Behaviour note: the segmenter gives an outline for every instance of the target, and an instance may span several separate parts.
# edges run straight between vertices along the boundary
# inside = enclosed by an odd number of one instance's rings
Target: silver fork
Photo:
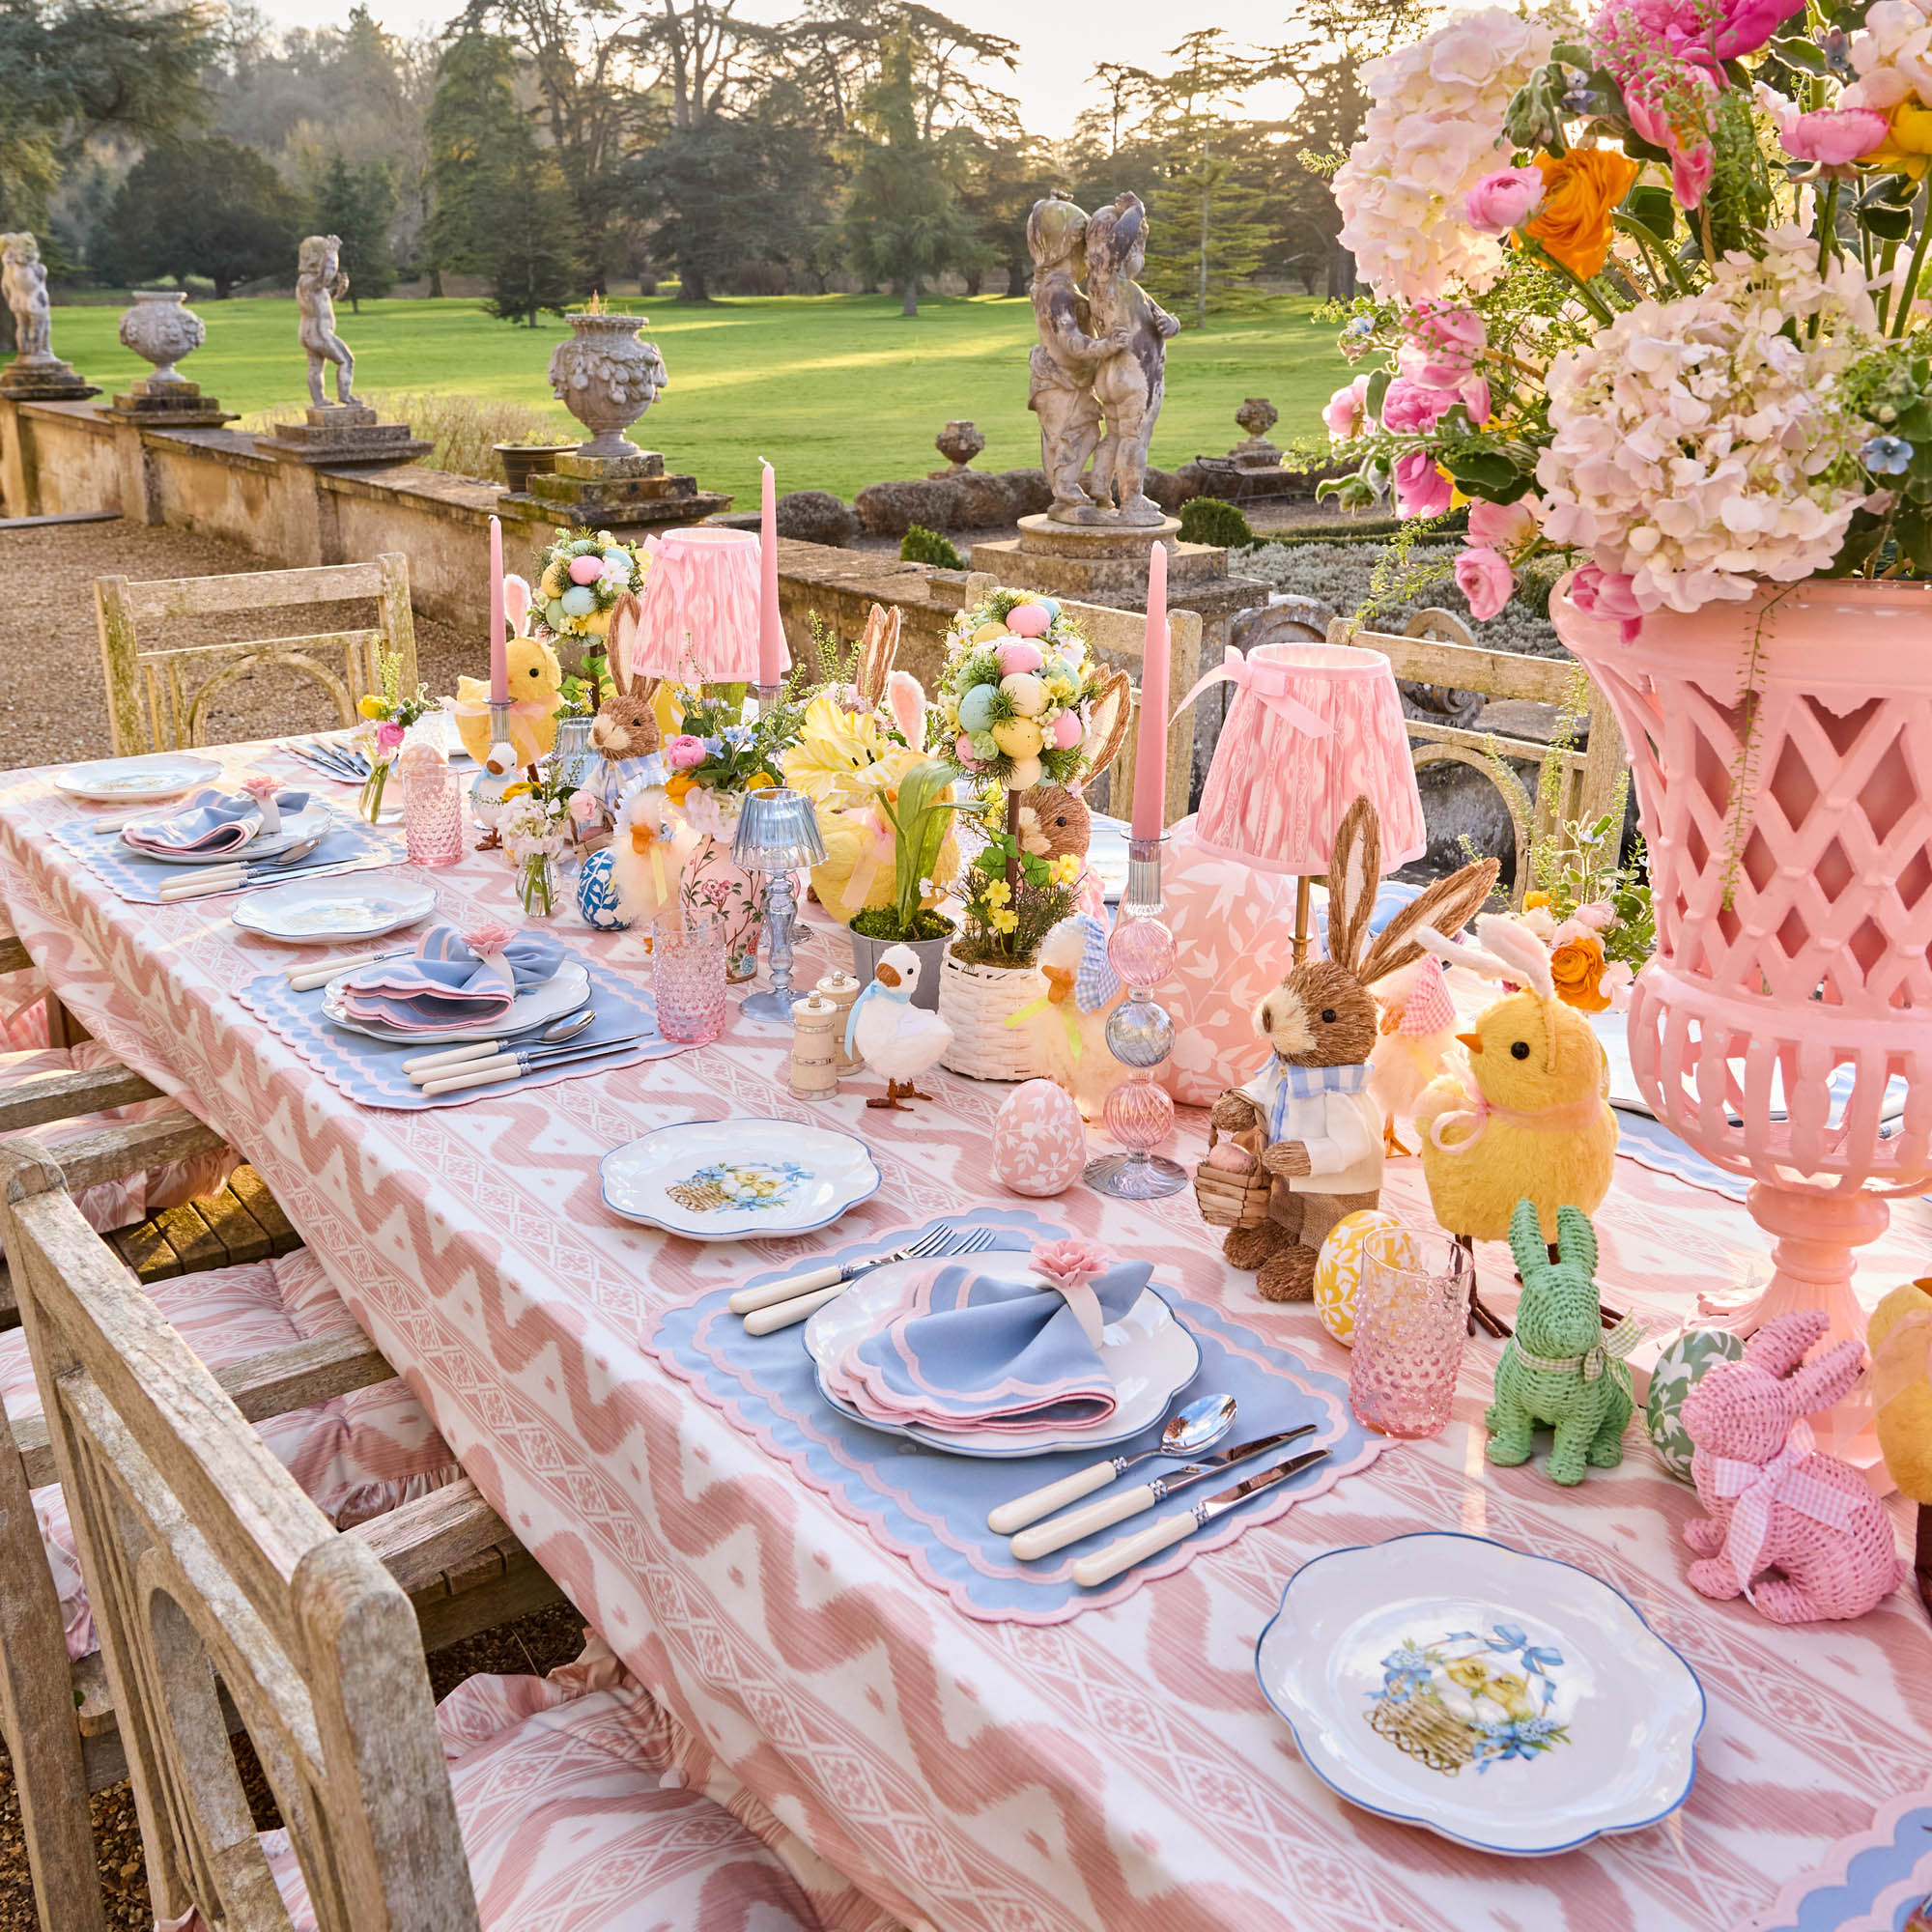
[[[727,1304],[731,1311],[746,1316],[746,1332],[760,1336],[804,1320],[838,1294],[854,1280],[883,1265],[917,1259],[950,1258],[991,1250],[1008,1230],[980,1225],[965,1228],[944,1224],[896,1251],[841,1264],[835,1264],[733,1294]]]

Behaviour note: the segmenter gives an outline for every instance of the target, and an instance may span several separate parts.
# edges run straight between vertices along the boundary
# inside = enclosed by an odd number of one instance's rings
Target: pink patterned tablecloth
[[[1538,1470],[1486,1464],[1481,1418],[1492,1350],[1470,1347],[1453,1424],[1431,1444],[1394,1447],[1367,1471],[1119,1605],[1049,1628],[970,1622],[642,1352],[663,1308],[793,1254],[1002,1196],[988,1170],[988,1130],[1006,1090],[934,1074],[937,1103],[886,1121],[863,1108],[864,1079],[815,1108],[785,1095],[786,1037],[737,1022],[714,1048],[460,1109],[404,1115],[359,1110],[240,1007],[235,989],[291,954],[234,928],[223,900],[141,908],[117,900],[44,834],[72,813],[41,773],[0,777],[0,875],[14,925],[88,1027],[241,1146],[492,1501],[674,1717],[688,1768],[770,1835],[795,1834],[853,1884],[819,1878],[836,1924],[865,1932],[901,1921],[959,1932],[1358,1932],[1367,1927],[1620,1932],[1733,1928],[1923,1775],[1932,1719],[1932,1647],[1922,1610],[1904,1593],[1858,1624],[1785,1631],[1689,1590],[1677,1531],[1695,1504],[1634,1437],[1624,1467],[1560,1492]],[[1308,1773],[1255,1684],[1252,1647],[1296,1564],[1318,1550],[1429,1527],[1460,1528],[1577,1563],[1623,1590],[1699,1672],[1711,1700],[1694,1793],[1660,1827],[1548,1860],[1492,1860],[1350,1808]],[[843,1125],[873,1137],[885,1186],[835,1231],[799,1240],[701,1247],[618,1221],[600,1204],[595,1166],[606,1151],[666,1121],[738,1113]],[[1644,1311],[1682,1312],[1694,1293],[1765,1272],[1762,1240],[1740,1207],[1624,1160],[1599,1226],[1605,1291]],[[1132,1208],[1078,1188],[1042,1207],[1275,1334],[1314,1336],[1312,1311],[1267,1310],[1222,1262],[1188,1195]],[[435,879],[444,914],[465,922],[513,903],[501,858],[474,856]],[[1932,1221],[1913,1203],[1862,1261],[1869,1294],[1925,1269]],[[1416,1169],[1396,1164],[1384,1198],[1399,1211],[1427,1212]],[[1510,1265],[1499,1248],[1482,1258],[1491,1293],[1507,1307]],[[638,957],[633,941],[582,934],[572,937],[614,961]],[[1185,1158],[1198,1153],[1204,1116],[1182,1112]],[[831,963],[821,936],[800,976]]]

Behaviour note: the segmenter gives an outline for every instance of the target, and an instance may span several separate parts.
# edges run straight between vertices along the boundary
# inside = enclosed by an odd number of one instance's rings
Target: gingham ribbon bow
[[[1628,1383],[1628,1373],[1624,1360],[1648,1329],[1634,1316],[1626,1316],[1594,1347],[1580,1354],[1562,1358],[1548,1358],[1535,1355],[1521,1346],[1520,1340],[1515,1342],[1518,1359],[1524,1368],[1536,1371],[1571,1374],[1580,1372],[1585,1382],[1594,1381],[1612,1372],[1620,1381]]]
[[[1103,922],[1089,913],[1075,916],[1086,936],[1075,979],[1075,1004],[1082,1013],[1094,1012],[1120,991],[1121,980],[1108,961],[1107,951],[1109,934]]]
[[[1814,1436],[1806,1420],[1795,1421],[1780,1451],[1763,1464],[1723,1458],[1709,1458],[1709,1477],[1717,1497],[1733,1502],[1723,1553],[1747,1599],[1752,1599],[1751,1585],[1769,1531],[1772,1509],[1781,1503],[1829,1527],[1842,1531],[1851,1523],[1857,1503],[1807,1472],[1804,1466],[1815,1452]]]

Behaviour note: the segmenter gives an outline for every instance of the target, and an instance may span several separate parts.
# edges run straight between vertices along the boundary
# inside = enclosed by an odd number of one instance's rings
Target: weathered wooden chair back
[[[324,1932],[476,1932],[478,1920],[411,1601],[363,1541],[335,1531],[245,1422],[240,1410],[86,1224],[50,1165],[18,1167],[9,1189],[8,1245],[57,1463],[76,1528],[107,1672],[122,1720],[156,1917],[166,1921],[195,1908],[221,1932],[284,1932],[289,1925],[238,1778],[220,1701],[224,1690],[240,1712],[277,1804]]]
[[[114,752],[119,756],[206,745],[211,709],[225,688],[256,667],[280,666],[308,677],[327,691],[343,725],[355,724],[357,701],[375,688],[379,651],[399,655],[403,689],[413,690],[418,678],[406,555],[386,553],[370,561],[333,566],[137,582],[116,576],[96,580],[97,612]],[[355,599],[375,599],[378,618],[374,627],[272,639],[168,646],[152,634],[172,619]]]
[[[1512,900],[1520,908],[1532,881],[1526,860],[1532,841],[1573,823],[1590,824],[1614,808],[1625,768],[1622,739],[1610,707],[1575,659],[1550,660],[1479,648],[1468,641],[1469,632],[1452,612],[1419,611],[1404,636],[1356,629],[1344,617],[1330,625],[1328,641],[1380,652],[1390,660],[1398,679],[1485,695],[1492,698],[1525,699],[1589,714],[1588,747],[1563,750],[1558,756],[1559,784],[1535,795],[1532,817],[1525,816],[1519,799],[1497,783],[1514,827],[1518,856]],[[1446,761],[1467,765],[1495,784],[1491,754],[1541,764],[1548,747],[1532,740],[1410,718],[1406,721],[1416,770]]]

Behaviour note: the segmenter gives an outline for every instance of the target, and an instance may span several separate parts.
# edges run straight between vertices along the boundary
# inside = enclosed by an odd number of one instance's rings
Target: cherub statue
[[[1078,282],[1086,268],[1083,247],[1089,217],[1060,189],[1035,205],[1028,219],[1027,241],[1035,268],[1031,293],[1040,341],[1031,350],[1029,406],[1039,417],[1043,469],[1054,498],[1048,515],[1062,522],[1092,521],[1094,505],[1081,478],[1101,439],[1102,412],[1094,389],[1098,367],[1110,345],[1089,333],[1092,317]]]
[[[327,407],[324,391],[324,363],[335,363],[336,406],[355,405],[352,388],[355,361],[352,352],[335,332],[333,299],[347,294],[350,279],[340,270],[340,238],[331,236],[307,236],[299,244],[297,291],[298,309],[298,340],[307,354],[309,387],[313,404],[319,409]]]
[[[50,345],[50,308],[45,272],[34,234],[22,232],[0,236],[0,286],[14,322],[18,356],[22,362],[54,362]]]
[[[1095,380],[1095,395],[1106,420],[1106,434],[1095,454],[1090,494],[1117,510],[1120,522],[1137,525],[1159,524],[1164,512],[1144,493],[1151,440],[1164,397],[1165,342],[1179,330],[1179,320],[1152,300],[1136,279],[1145,268],[1148,215],[1140,199],[1128,191],[1089,218],[1085,239],[1089,303],[1094,325],[1114,348],[1101,361]]]

